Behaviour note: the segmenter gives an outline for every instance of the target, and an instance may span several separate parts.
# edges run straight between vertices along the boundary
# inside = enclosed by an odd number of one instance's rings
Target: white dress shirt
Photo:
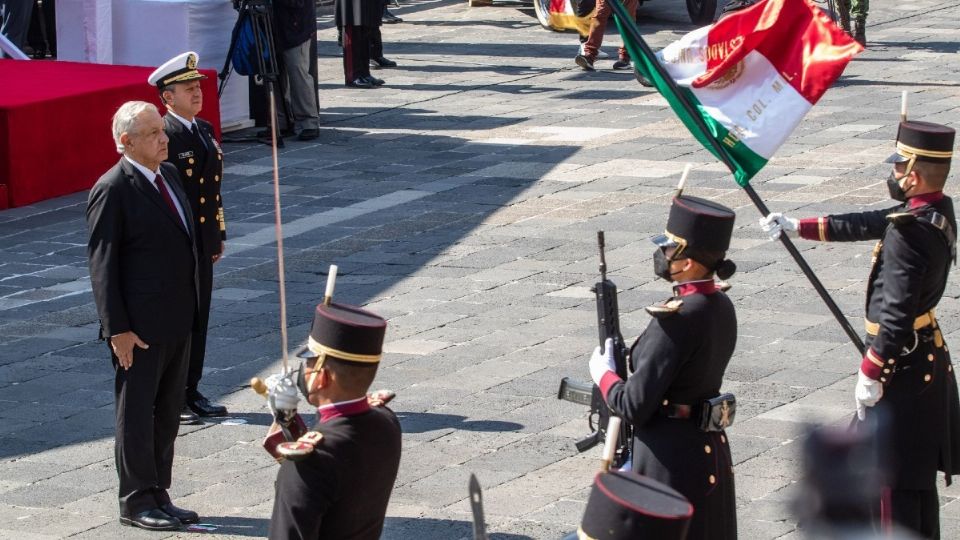
[[[162,175],[159,168],[155,171],[153,171],[129,157],[125,155],[123,157],[145,176],[154,188],[160,191],[155,182],[156,175],[163,177],[166,185],[167,183],[167,189],[180,217],[185,230],[189,230],[183,209],[178,198],[170,185],[171,181]]]

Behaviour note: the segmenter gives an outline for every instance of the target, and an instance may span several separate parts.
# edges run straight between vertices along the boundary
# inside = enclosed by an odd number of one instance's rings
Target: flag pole
[[[734,173],[736,168],[727,152],[714,137],[709,136],[710,131],[698,112],[656,58],[655,54],[642,37],[622,3],[622,0],[612,0],[610,4],[621,30],[629,34],[644,55],[652,60],[651,66],[665,83],[670,86],[681,105],[700,130],[719,159]],[[780,241],[795,261],[861,355],[865,354],[864,343],[797,248],[786,234],[780,234]],[[769,209],[750,184],[741,185],[746,192],[751,201],[765,218],[770,214]]]

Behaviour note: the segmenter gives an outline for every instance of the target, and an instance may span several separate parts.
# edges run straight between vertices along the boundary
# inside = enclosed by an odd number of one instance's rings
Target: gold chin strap
[[[683,253],[687,246],[687,241],[683,238],[673,234],[665,229],[664,235],[672,241],[677,244],[677,248],[672,258],[678,256]]]
[[[317,376],[319,376],[320,371],[323,367],[325,360],[325,355],[320,354],[315,363],[311,373],[310,377],[307,381],[307,386],[308,394],[312,393],[314,384]]]

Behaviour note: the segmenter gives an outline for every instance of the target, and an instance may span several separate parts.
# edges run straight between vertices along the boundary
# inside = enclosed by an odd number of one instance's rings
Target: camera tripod
[[[240,13],[233,30],[227,56],[223,68],[218,74],[219,81],[218,96],[221,96],[230,76],[239,41],[244,30],[249,28],[253,38],[255,58],[250,75],[254,77],[255,84],[266,86],[269,102],[269,123],[271,127],[271,144],[284,148],[283,138],[277,136],[278,124],[277,89],[283,97],[283,81],[280,75],[281,71],[274,39],[271,0],[234,0],[234,8]],[[282,96],[280,100],[283,106],[287,123],[292,122],[292,117]]]

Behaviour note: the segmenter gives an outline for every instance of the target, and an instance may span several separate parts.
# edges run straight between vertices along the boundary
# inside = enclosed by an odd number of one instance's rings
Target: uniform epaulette
[[[683,303],[682,299],[673,298],[663,303],[657,304],[646,307],[646,311],[655,318],[659,319],[668,317],[678,312]]]
[[[917,220],[917,216],[910,212],[897,212],[886,215],[886,220],[895,226],[899,226],[909,224],[914,222]]]
[[[292,461],[299,461],[309,456],[322,441],[323,437],[322,433],[315,431],[308,431],[296,441],[285,442],[277,445],[277,453],[285,459]]]
[[[724,292],[728,291],[732,288],[731,284],[725,281],[721,280],[717,280],[716,283],[716,287],[719,291]]]

